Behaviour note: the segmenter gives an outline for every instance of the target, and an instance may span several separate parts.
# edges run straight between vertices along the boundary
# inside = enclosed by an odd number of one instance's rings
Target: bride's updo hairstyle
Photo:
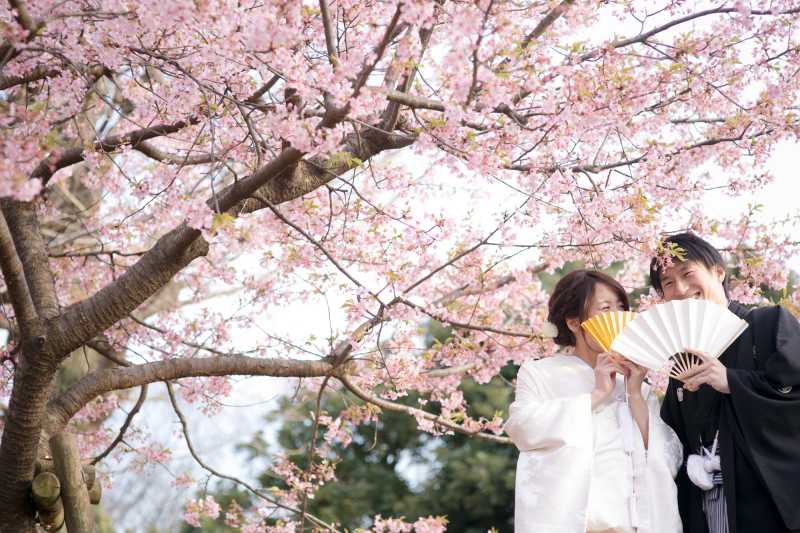
[[[588,311],[598,283],[604,283],[615,292],[623,303],[625,311],[630,311],[630,306],[628,296],[624,288],[613,278],[599,271],[591,270],[577,270],[569,273],[559,280],[550,298],[548,306],[548,321],[558,328],[558,335],[553,339],[556,345],[573,347],[577,344],[574,333],[569,328],[566,321],[569,318],[578,318],[581,323],[587,319]]]

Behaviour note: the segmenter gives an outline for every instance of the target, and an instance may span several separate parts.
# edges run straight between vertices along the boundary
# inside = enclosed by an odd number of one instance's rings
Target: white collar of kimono
[[[557,353],[553,356],[557,358],[571,371],[578,378],[593,386],[595,383],[594,371],[588,364],[578,357],[565,353]]]
[[[578,363],[589,373],[594,381],[594,369],[587,363],[582,359],[574,355],[569,354],[565,354],[566,356]]]

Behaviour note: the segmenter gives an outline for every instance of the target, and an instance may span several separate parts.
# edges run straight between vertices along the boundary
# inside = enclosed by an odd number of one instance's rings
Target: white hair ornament
[[[552,339],[557,337],[559,333],[558,327],[556,325],[549,322],[545,322],[541,329],[541,332],[544,336]]]

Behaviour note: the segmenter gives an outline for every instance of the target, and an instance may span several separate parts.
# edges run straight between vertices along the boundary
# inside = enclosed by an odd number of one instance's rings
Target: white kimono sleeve
[[[516,533],[542,531],[561,533],[585,531],[589,491],[593,466],[594,426],[590,394],[577,386],[575,395],[557,397],[543,380],[551,379],[547,372],[537,369],[535,364],[524,364],[517,377],[516,401],[510,406],[510,416],[504,428],[521,452],[517,467],[515,509],[515,529]],[[554,387],[564,392],[563,388]]]
[[[660,405],[657,398],[650,388],[645,383],[644,387],[648,387],[645,396],[649,412],[649,434],[654,441],[654,445],[650,443],[650,450],[660,455],[659,461],[661,461],[673,479],[674,479],[683,463],[683,447],[677,434],[668,426],[662,420],[660,414]]]

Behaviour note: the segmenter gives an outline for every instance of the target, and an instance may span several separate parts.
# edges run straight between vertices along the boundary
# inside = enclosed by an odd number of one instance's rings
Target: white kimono
[[[512,404],[505,430],[520,450],[516,476],[515,533],[582,533],[586,531],[598,531],[622,533],[680,533],[682,529],[677,503],[677,491],[674,478],[682,462],[682,446],[677,436],[660,418],[658,400],[645,383],[642,391],[649,409],[649,445],[646,451],[638,428],[633,424],[634,444],[633,459],[624,451],[617,410],[624,397],[624,377],[618,376],[615,392],[593,411],[590,396],[594,388],[594,372],[585,362],[567,355],[558,355],[522,365],[517,379],[516,400]],[[631,527],[630,494],[634,492],[639,528]]]

